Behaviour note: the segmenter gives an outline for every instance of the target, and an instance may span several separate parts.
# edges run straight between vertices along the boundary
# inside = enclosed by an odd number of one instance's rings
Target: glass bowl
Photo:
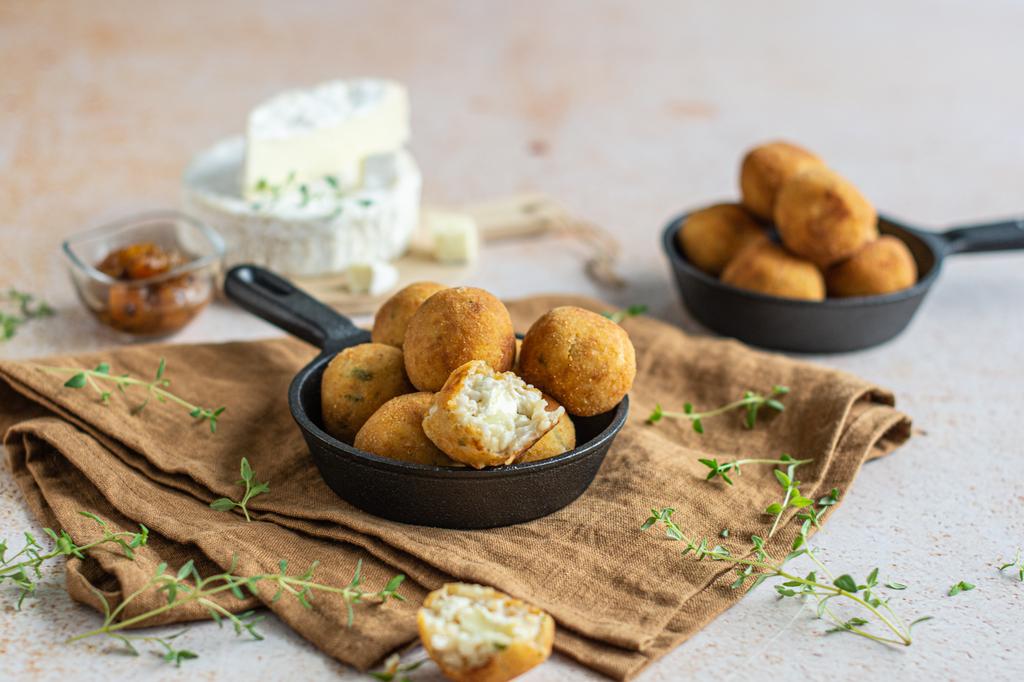
[[[216,231],[197,220],[177,211],[157,211],[128,217],[75,235],[63,242],[62,247],[71,278],[79,298],[89,311],[104,324],[118,331],[140,337],[158,337],[172,334],[187,325],[213,298],[224,253],[224,242]],[[165,251],[180,254],[182,262],[163,273],[140,279],[118,279],[102,272],[97,266],[110,254],[125,247],[151,242]]]

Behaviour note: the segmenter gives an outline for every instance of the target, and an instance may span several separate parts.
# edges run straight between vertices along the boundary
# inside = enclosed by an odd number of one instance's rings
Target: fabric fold
[[[798,469],[805,495],[822,496],[835,486],[846,492],[863,461],[889,453],[910,436],[909,419],[894,409],[892,394],[851,375],[718,339],[692,337],[654,319],[638,318],[624,322],[637,349],[638,375],[631,396],[632,412],[590,489],[573,504],[543,519],[502,529],[460,531],[401,524],[374,517],[341,501],[322,481],[288,410],[286,395],[290,380],[316,351],[290,338],[252,343],[129,346],[102,354],[0,364],[0,418],[12,471],[38,519],[82,539],[95,535],[95,525],[76,511],[92,511],[125,531],[143,523],[153,531],[151,543],[132,561],[104,549],[68,563],[67,589],[73,598],[98,608],[97,591],[114,602],[142,586],[162,560],[174,568],[192,558],[207,571],[225,570],[237,556],[239,571],[274,571],[282,558],[301,572],[314,559],[320,560],[319,578],[343,585],[362,559],[367,589],[381,587],[396,572],[405,573],[408,604],[360,605],[350,629],[341,603],[318,595],[309,611],[293,600],[271,601],[270,596],[219,602],[227,608],[243,610],[262,603],[329,655],[363,670],[415,636],[415,606],[427,591],[453,579],[485,583],[542,606],[559,622],[556,648],[603,674],[624,680],[680,643],[743,595],[722,588],[722,564],[681,561],[677,548],[638,528],[652,507],[671,506],[693,534],[714,536],[727,527],[738,550],[755,534],[766,534],[771,519],[760,513],[781,492],[769,467],[746,467],[733,486],[703,479],[707,471],[697,458],[776,457],[783,453],[814,461]],[[227,406],[214,435],[179,406],[152,400],[139,415],[130,415],[134,389],[103,404],[91,390],[64,388],[68,376],[41,371],[38,366],[92,367],[106,361],[115,372],[150,377],[163,357],[173,392],[205,407]],[[777,383],[790,386],[784,413],[763,413],[754,429],[745,429],[740,411],[706,421],[703,436],[681,421],[644,422],[656,402],[674,410],[685,401],[708,408],[739,398],[745,390],[768,391]],[[214,511],[207,504],[219,496],[239,498],[238,467],[242,455],[249,459],[258,480],[270,482],[270,492],[249,502],[252,524],[236,513]],[[600,302],[567,297],[537,297],[508,305],[520,332],[551,307],[568,303],[603,311]],[[782,556],[797,529],[784,518],[768,549]],[[151,608],[164,597],[153,594],[137,598],[127,615]],[[201,609],[170,612],[165,622],[205,617]]]

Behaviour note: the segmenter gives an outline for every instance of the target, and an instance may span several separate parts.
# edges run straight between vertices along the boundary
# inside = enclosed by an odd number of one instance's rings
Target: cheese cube
[[[466,213],[439,211],[432,211],[426,215],[427,226],[432,240],[434,256],[439,262],[449,264],[471,263],[477,259],[479,248],[479,233],[477,225],[472,216]]]
[[[379,261],[366,263],[354,263],[348,266],[346,272],[348,289],[351,293],[360,294],[378,295],[388,292],[398,283],[398,269],[389,263]]]

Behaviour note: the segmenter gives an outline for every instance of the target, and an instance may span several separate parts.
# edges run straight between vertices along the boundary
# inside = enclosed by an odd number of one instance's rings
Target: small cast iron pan
[[[548,460],[480,470],[422,465],[383,458],[358,449],[329,435],[321,426],[321,376],[333,355],[344,348],[371,341],[369,333],[354,326],[351,321],[270,271],[251,265],[239,265],[227,272],[224,289],[227,296],[248,311],[321,349],[321,353],[295,376],[289,388],[289,406],[324,480],[341,498],[370,513],[387,519],[420,525],[465,529],[504,526],[536,519],[560,509],[579,497],[591,484],[613,440],[625,422],[628,411],[628,396],[609,412],[591,417],[574,417],[579,447]]]
[[[831,298],[821,301],[807,301],[782,298],[745,290],[726,284],[691,265],[678,245],[676,235],[687,215],[671,220],[664,232],[662,241],[685,305],[698,321],[716,332],[760,347],[797,352],[818,353],[846,352],[871,347],[893,338],[905,328],[938,275],[944,258],[953,254],[1018,249],[1024,248],[1024,219],[951,229],[939,234],[913,228],[881,215],[879,219],[879,232],[897,236],[909,247],[917,263],[919,280],[912,288],[889,294],[867,297]]]

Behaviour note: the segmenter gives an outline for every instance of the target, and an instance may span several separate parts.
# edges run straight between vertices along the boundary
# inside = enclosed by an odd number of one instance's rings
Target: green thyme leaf
[[[215,510],[220,511],[229,511],[235,507],[236,503],[228,498],[219,498],[211,502],[209,506]]]
[[[997,568],[1001,573],[1008,569],[1012,569],[1015,571],[1020,582],[1024,582],[1024,560],[1022,560],[1022,550],[1018,549],[1016,552],[1015,558],[1011,561],[1002,564]]]
[[[847,592],[854,593],[858,592],[858,587],[856,583],[850,575],[844,574],[835,579],[832,583],[838,588]]]
[[[624,309],[615,311],[604,311],[601,315],[620,325],[625,319],[642,315],[649,311],[646,305],[639,305],[631,305]]]
[[[962,580],[951,586],[948,592],[948,596],[954,596],[962,592],[970,591],[975,589],[976,585],[970,583]]]

